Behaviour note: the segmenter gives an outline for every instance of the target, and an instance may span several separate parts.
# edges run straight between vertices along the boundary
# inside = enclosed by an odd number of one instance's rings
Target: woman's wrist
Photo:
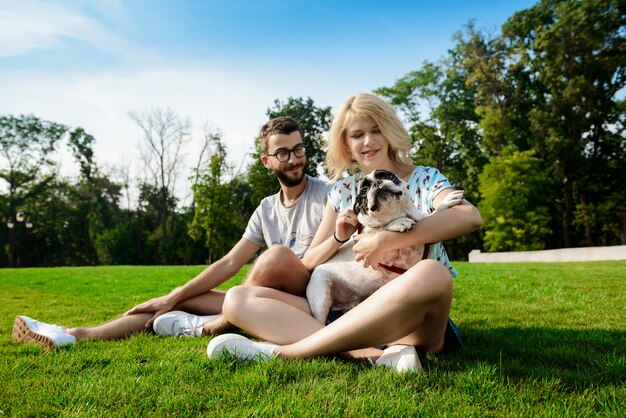
[[[342,244],[347,242],[348,240],[349,242],[350,237],[344,240],[341,240],[337,237],[336,232],[333,232],[333,237],[336,242]]]

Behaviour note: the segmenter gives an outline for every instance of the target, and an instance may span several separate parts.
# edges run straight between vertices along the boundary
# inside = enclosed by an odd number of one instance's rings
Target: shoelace
[[[196,316],[192,318],[188,317],[185,317],[183,325],[181,326],[179,330],[175,335],[177,337],[194,337],[196,329],[198,325],[198,317]],[[176,325],[174,323],[174,328]]]

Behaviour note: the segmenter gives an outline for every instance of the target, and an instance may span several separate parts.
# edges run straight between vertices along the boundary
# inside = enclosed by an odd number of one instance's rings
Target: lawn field
[[[262,364],[229,360],[210,361],[205,354],[209,338],[178,339],[142,334],[118,341],[86,342],[52,351],[11,341],[13,318],[19,314],[67,326],[93,325],[110,318],[151,297],[158,296],[183,283],[201,271],[203,267],[105,267],[25,269],[0,269],[0,416],[359,416],[626,416],[626,262],[478,264],[456,263],[460,276],[456,279],[452,315],[464,336],[465,349],[452,355],[423,357],[424,373],[399,375],[390,370],[330,358],[296,361],[275,360]],[[224,289],[239,282],[245,271],[224,285]]]

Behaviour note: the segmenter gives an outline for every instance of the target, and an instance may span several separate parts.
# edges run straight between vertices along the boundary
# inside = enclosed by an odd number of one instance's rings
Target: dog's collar
[[[394,273],[401,274],[407,273],[407,269],[402,268],[395,266],[389,266],[379,262],[379,266],[385,269]],[[427,258],[429,253],[430,248],[430,244],[425,244],[424,247],[424,251],[422,259],[423,260]]]

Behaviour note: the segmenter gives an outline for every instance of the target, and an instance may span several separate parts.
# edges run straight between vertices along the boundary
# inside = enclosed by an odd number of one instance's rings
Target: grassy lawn
[[[192,415],[225,416],[311,415],[316,416],[433,416],[445,415],[498,416],[626,416],[626,262],[598,262],[592,263],[454,264],[461,274],[456,281],[452,315],[465,337],[466,348],[458,354],[423,358],[425,374],[399,375],[390,370],[330,359],[285,362],[277,359],[265,364],[235,362],[230,360],[210,361],[205,352],[209,338],[173,339],[144,334],[113,342],[84,342],[48,353],[36,345],[18,345],[11,340],[12,321],[17,313],[68,326],[91,325],[104,321],[151,297],[163,294],[197,274],[203,267],[111,267],[27,269],[0,269],[0,416],[187,416]],[[226,284],[236,284],[240,277]]]

